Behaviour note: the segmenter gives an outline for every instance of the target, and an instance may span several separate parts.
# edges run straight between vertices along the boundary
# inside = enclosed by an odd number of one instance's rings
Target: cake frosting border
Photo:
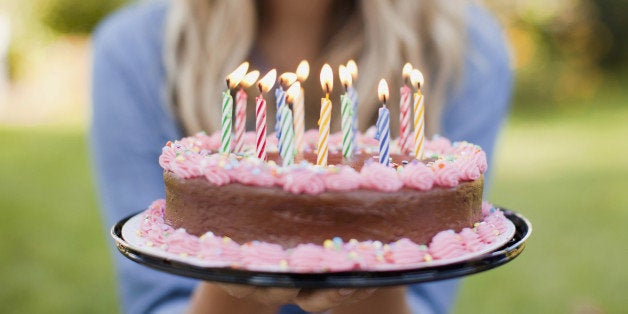
[[[428,244],[417,244],[405,238],[389,243],[370,241],[343,240],[339,238],[328,239],[321,244],[302,244],[293,248],[284,248],[277,244],[256,241],[240,244],[227,237],[222,237],[209,232],[200,237],[189,234],[182,228],[175,230],[163,221],[163,214],[166,205],[162,198],[153,202],[147,210],[130,219],[122,229],[123,239],[136,250],[159,257],[201,267],[226,268],[255,271],[302,273],[323,273],[353,271],[381,271],[411,269],[443,265],[476,258],[500,247],[511,239],[516,231],[514,225],[501,210],[484,201],[482,208],[483,220],[458,232],[451,230],[444,230],[435,235]]]

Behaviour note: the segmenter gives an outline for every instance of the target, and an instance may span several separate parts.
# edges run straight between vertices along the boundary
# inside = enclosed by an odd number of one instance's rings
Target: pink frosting
[[[477,251],[483,247],[484,245],[481,240],[478,234],[473,231],[472,229],[468,228],[464,228],[459,234],[460,237],[466,251],[473,252]]]
[[[481,173],[477,164],[476,160],[467,156],[459,158],[453,163],[458,167],[460,174],[460,180],[469,181],[476,180],[481,177]]]
[[[434,172],[431,170],[424,164],[420,162],[413,162],[404,167],[399,174],[400,178],[405,186],[411,188],[419,190],[427,190],[431,189],[434,183],[435,177]]]
[[[446,152],[451,151],[452,147],[451,141],[448,139],[444,137],[439,136],[435,136],[431,141],[426,141],[425,148],[429,151],[441,154],[448,153]]]
[[[325,253],[325,250],[320,246],[312,244],[301,244],[296,247],[292,252],[289,258],[288,262],[290,266],[296,269],[306,271],[316,271],[320,270],[320,264],[322,260]]]
[[[348,166],[344,166],[340,165],[342,166],[337,166],[335,171],[331,171],[322,177],[325,184],[325,188],[331,191],[348,191],[355,190],[359,188],[361,182],[361,178],[359,173],[352,168]]]
[[[287,173],[283,176],[285,181],[284,180],[283,189],[286,191],[295,194],[307,194],[314,195],[319,194],[325,191],[325,184],[323,180],[319,174],[315,172],[309,171],[305,169],[297,169]]]
[[[262,242],[250,242],[241,246],[241,260],[244,265],[254,265],[258,266],[279,265],[281,261],[286,259],[287,257],[286,253],[280,245]]]
[[[383,244],[378,241],[355,241],[344,242],[339,238],[325,241],[325,245],[303,244],[287,251],[277,244],[256,241],[241,245],[226,237],[217,237],[210,232],[199,238],[186,233],[184,229],[174,230],[164,222],[163,215],[165,208],[165,200],[161,199],[156,201],[145,211],[138,230],[138,235],[145,240],[145,245],[161,249],[173,254],[200,258],[209,261],[228,263],[233,267],[251,269],[270,269],[293,270],[303,272],[340,271],[359,269],[372,269],[386,265],[418,265],[432,258],[436,260],[458,257],[471,252],[476,252],[486,245],[495,241],[500,233],[499,228],[507,228],[507,219],[500,210],[496,210],[474,229],[465,228],[458,234],[451,230],[439,232],[432,240],[428,249],[407,239],[403,239],[389,244]]]
[[[461,240],[460,236],[456,234],[453,230],[448,230],[437,233],[430,244],[429,249],[430,254],[434,257],[440,259],[452,258],[460,256],[466,253],[466,251]]]
[[[202,161],[204,157],[199,154],[187,151],[182,154],[177,155],[174,159],[169,162],[170,170],[180,177],[185,179],[190,178],[202,176]]]
[[[356,262],[350,259],[349,255],[346,252],[332,249],[325,249],[325,253],[322,258],[320,264],[323,270],[334,271],[344,271],[354,269]]]
[[[440,186],[447,187],[453,187],[459,184],[460,171],[453,163],[443,160],[439,160],[434,163],[432,168],[435,172],[435,183]]]
[[[365,165],[360,172],[360,176],[362,180],[361,186],[365,188],[379,191],[390,192],[397,191],[403,186],[403,182],[401,181],[394,168],[389,167],[379,163],[372,162]]]
[[[427,250],[418,245],[407,238],[403,238],[394,243],[392,247],[390,257],[392,261],[396,264],[400,265],[409,264],[413,264],[421,262],[425,260],[425,254],[427,254]]]
[[[199,251],[200,246],[199,242],[198,237],[189,234],[183,229],[178,229],[166,237],[166,241],[167,251],[171,253],[185,256],[189,254],[193,254]]]
[[[499,230],[497,229],[491,224],[485,222],[481,222],[477,227],[476,231],[481,240],[485,243],[489,244],[495,241],[497,237],[499,234]]]
[[[491,214],[491,209],[493,209],[493,205],[491,203],[484,201],[482,203],[482,216],[485,217]]]
[[[276,177],[273,176],[271,172],[262,165],[254,166],[245,165],[237,168],[231,172],[232,178],[234,178],[239,182],[246,185],[262,186],[269,187],[275,185],[276,181]]]
[[[215,165],[208,165],[201,169],[203,173],[208,182],[217,186],[225,185],[231,182],[231,179],[227,170],[222,167]]]

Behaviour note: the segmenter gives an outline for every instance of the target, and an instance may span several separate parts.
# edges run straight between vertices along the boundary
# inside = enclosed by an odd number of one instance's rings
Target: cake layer
[[[405,238],[424,245],[440,231],[450,229],[459,231],[481,220],[483,178],[464,182],[452,187],[437,186],[425,191],[404,187],[396,191],[390,192],[361,189],[350,191],[326,191],[317,195],[289,193],[280,187],[253,186],[236,183],[217,186],[200,177],[183,179],[170,171],[165,171],[166,201],[165,221],[175,228],[184,228],[189,233],[199,236],[209,231],[217,235],[229,237],[240,243],[259,241],[276,243],[288,248],[304,243],[321,243],[336,236],[345,240],[354,239],[360,241],[377,240],[385,243]]]

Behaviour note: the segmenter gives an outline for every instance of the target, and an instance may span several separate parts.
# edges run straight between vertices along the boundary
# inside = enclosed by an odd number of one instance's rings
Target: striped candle
[[[267,160],[266,149],[267,134],[266,119],[266,101],[261,94],[260,96],[256,97],[256,155],[258,159],[265,161]]]
[[[233,99],[231,95],[230,90],[226,90],[228,91],[223,92],[222,103],[222,110],[221,133],[221,140],[220,153],[227,154],[231,152],[232,125]]]
[[[389,166],[390,164],[389,152],[390,142],[390,113],[386,106],[386,102],[389,97],[389,91],[387,83],[384,79],[381,79],[378,86],[378,96],[381,102],[382,102],[382,106],[379,110],[379,115],[376,124],[376,134],[375,138],[379,141],[379,159],[380,163]]]
[[[258,159],[265,161],[267,160],[266,147],[267,136],[266,113],[266,101],[263,97],[263,94],[269,91],[275,83],[276,75],[276,70],[273,69],[267,73],[264,77],[260,79],[257,86],[261,94],[256,99],[256,155]]]
[[[421,89],[424,83],[424,79],[422,74],[418,69],[413,69],[410,74],[410,78],[412,85],[417,87],[417,91],[414,95],[414,111],[414,150],[413,150],[415,158],[419,160],[423,159],[424,153],[424,106],[424,101]]]
[[[282,160],[283,167],[294,164],[295,151],[294,140],[293,115],[288,105],[284,105],[281,109],[281,132],[282,136],[281,139],[282,143],[280,153]]]
[[[403,85],[400,90],[400,126],[399,141],[399,145],[401,152],[405,154],[409,152],[409,148],[408,141],[410,137],[410,107],[412,90],[406,85]]]
[[[235,134],[235,138],[234,153],[241,153],[243,150],[244,142],[244,138],[246,119],[246,109],[248,97],[246,93],[243,88],[240,88],[236,94],[236,105]]]
[[[304,139],[305,126],[304,125],[304,91],[302,87],[300,87],[299,95],[293,106],[294,120],[295,147],[297,153],[301,153],[303,151]]]
[[[390,164],[389,152],[390,142],[390,114],[385,104],[379,109],[379,114],[378,119],[376,125],[377,131],[376,135],[376,139],[379,140],[379,159],[380,163],[389,166]]]
[[[354,152],[357,150],[358,144],[357,146],[358,122],[358,95],[357,91],[353,86],[357,80],[358,70],[357,63],[353,60],[349,60],[346,65],[346,67],[349,72],[351,76],[352,83],[347,88],[347,93],[351,99],[353,111],[352,120],[352,144]]]
[[[322,88],[326,96],[321,99],[321,104],[320,115],[318,123],[319,127],[319,136],[317,146],[317,166],[327,166],[328,156],[328,145],[330,129],[330,123],[332,107],[332,103],[329,96],[333,88],[333,72],[329,64],[325,64],[321,69],[320,80]]]
[[[281,151],[281,109],[285,104],[285,96],[286,96],[285,92],[281,86],[279,86],[275,89],[276,103],[276,121],[275,128],[276,136],[278,140],[278,150]]]
[[[320,117],[318,122],[319,126],[319,135],[317,147],[317,165],[322,166],[327,166],[328,152],[328,142],[330,130],[330,123],[332,104],[330,99],[327,97],[321,99],[321,104]]]
[[[353,133],[353,117],[355,113],[353,110],[353,106],[347,91],[349,86],[352,84],[352,76],[344,65],[340,65],[339,72],[340,81],[345,88],[345,93],[341,97],[341,120],[342,142],[342,154],[345,159],[350,159],[353,157],[354,149],[353,143],[354,139],[352,135]]]
[[[414,154],[415,158],[419,160],[423,158],[424,150],[424,101],[423,96],[419,89],[414,95],[414,143],[415,145],[414,150]]]

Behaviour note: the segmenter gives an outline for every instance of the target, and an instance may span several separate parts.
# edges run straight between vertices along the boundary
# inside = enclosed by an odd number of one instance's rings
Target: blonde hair
[[[424,73],[426,81],[423,92],[426,96],[426,120],[427,134],[438,132],[440,128],[440,118],[446,95],[459,79],[463,66],[463,53],[466,41],[465,22],[466,0],[371,0],[356,2],[356,11],[329,42],[321,59],[336,67],[351,58],[358,59],[359,75],[356,85],[360,98],[359,120],[362,130],[372,124],[378,107],[376,94],[377,82],[380,78],[387,78],[391,87],[391,104],[399,101],[394,88],[401,86],[401,66],[407,61]],[[224,88],[224,77],[248,57],[253,46],[257,21],[257,7],[254,0],[172,0],[166,26],[164,55],[167,78],[167,102],[186,133],[193,133],[203,130],[210,132],[218,129],[221,111],[219,94]],[[273,106],[269,106],[268,124],[272,126]],[[398,111],[398,105],[389,105],[393,117]],[[398,121],[391,119],[394,133]],[[314,122],[317,114],[309,119]]]

